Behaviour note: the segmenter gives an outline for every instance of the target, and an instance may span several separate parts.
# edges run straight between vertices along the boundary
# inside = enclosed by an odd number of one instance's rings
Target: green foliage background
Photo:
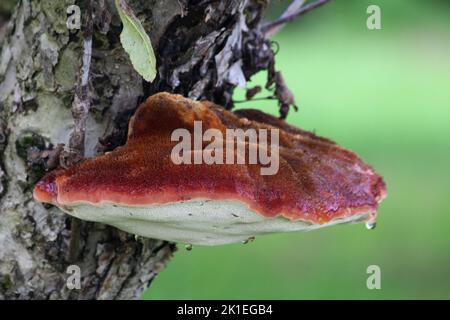
[[[288,122],[331,138],[360,155],[385,177],[390,195],[380,208],[377,229],[368,232],[362,224],[340,226],[307,233],[281,234],[259,237],[253,243],[211,247],[196,247],[187,252],[182,245],[165,271],[160,274],[143,298],[150,299],[222,299],[347,299],[413,299],[418,298],[431,299],[450,298],[450,55],[450,2],[414,0],[336,0],[290,24],[275,37],[281,48],[277,56],[277,68],[282,71],[300,106],[299,113],[290,112]],[[369,4],[380,4],[382,16],[382,30],[369,31],[366,27],[366,9]],[[368,290],[366,286],[366,268],[373,264],[380,265],[382,274],[382,290]],[[274,101],[244,103],[238,107],[262,107],[267,113],[278,114]],[[269,16],[274,18],[285,6],[286,2],[275,1]],[[250,85],[263,84],[265,75],[261,73]],[[243,99],[242,90],[236,93],[236,99]]]

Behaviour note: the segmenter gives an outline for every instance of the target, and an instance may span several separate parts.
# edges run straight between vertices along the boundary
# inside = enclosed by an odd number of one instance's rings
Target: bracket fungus
[[[152,96],[140,105],[130,122],[127,143],[109,153],[82,162],[70,168],[51,171],[38,182],[34,190],[34,198],[39,201],[53,204],[68,214],[84,220],[101,222],[141,236],[199,245],[213,245],[244,241],[256,235],[275,232],[311,230],[342,223],[374,221],[378,205],[386,196],[386,189],[382,178],[355,154],[326,139],[288,124],[284,121],[256,110],[239,110],[233,113],[207,101],[198,102],[174,94],[160,93]],[[172,133],[181,128],[193,133],[195,121],[201,121],[203,133],[211,128],[223,133],[222,140],[216,135],[213,143],[226,145],[228,139],[225,133],[230,129],[279,130],[279,170],[273,175],[261,175],[261,168],[265,166],[259,163],[174,163],[171,155],[178,142],[173,140]],[[200,145],[194,145],[189,156],[194,158],[211,144],[203,140]],[[254,142],[246,141],[244,151],[249,151]],[[258,139],[256,147],[268,149]]]

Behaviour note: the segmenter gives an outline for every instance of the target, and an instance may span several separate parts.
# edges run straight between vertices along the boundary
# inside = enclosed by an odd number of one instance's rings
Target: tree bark
[[[21,0],[17,5],[3,40],[0,62],[0,299],[136,299],[168,262],[176,248],[174,244],[159,240],[137,238],[111,227],[96,223],[83,222],[69,217],[54,207],[43,205],[32,200],[32,189],[37,180],[47,171],[59,166],[68,166],[79,160],[80,150],[74,150],[73,136],[83,131],[83,157],[91,157],[113,149],[125,142],[128,121],[140,102],[148,96],[158,91],[169,91],[196,99],[209,99],[228,108],[232,107],[232,93],[237,84],[241,85],[259,70],[273,68],[273,53],[270,45],[258,28],[266,2],[261,0],[190,1],[186,0],[129,0],[128,2],[150,36],[156,54],[158,75],[154,83],[147,83],[135,72],[120,43],[121,24],[112,0],[92,1],[92,18],[86,16],[90,2],[69,0]],[[79,122],[73,107],[82,66],[85,22],[80,30],[68,30],[66,8],[73,3],[81,8],[82,21],[93,23],[89,84],[86,89],[89,105],[86,121]],[[81,289],[69,289],[67,284],[69,265],[77,265],[81,271]]]

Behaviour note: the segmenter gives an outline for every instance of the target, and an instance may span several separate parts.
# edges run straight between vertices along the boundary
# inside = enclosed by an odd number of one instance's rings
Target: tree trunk
[[[79,156],[91,157],[113,149],[124,143],[129,119],[140,102],[148,96],[158,91],[170,91],[197,99],[209,99],[228,108],[232,107],[232,89],[256,72],[273,66],[273,53],[268,42],[258,28],[265,2],[261,0],[190,1],[186,0],[128,0],[129,4],[150,36],[156,54],[158,75],[154,83],[146,83],[134,70],[120,43],[119,37],[122,27],[113,1],[92,1],[92,18],[90,18],[90,1],[58,0],[21,0],[16,7],[2,43],[2,54],[0,60],[0,299],[138,299],[142,292],[165,266],[175,250],[175,244],[159,240],[137,238],[111,227],[96,223],[83,222],[65,215],[56,208],[35,202],[32,197],[32,189],[36,181],[47,171],[59,166],[68,166],[79,160]],[[93,25],[92,38],[92,55],[89,72],[89,84],[83,89],[88,106],[85,120],[81,122],[76,107],[83,59],[88,24]],[[81,30],[70,30],[66,27],[67,7],[74,4],[81,8],[82,23]],[[81,273],[81,289],[70,289],[66,280],[72,275],[66,272],[69,265],[79,266]],[[79,134],[82,146],[72,143]]]

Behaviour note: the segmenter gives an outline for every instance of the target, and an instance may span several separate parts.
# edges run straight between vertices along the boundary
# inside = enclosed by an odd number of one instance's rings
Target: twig
[[[82,63],[75,90],[74,100],[72,104],[72,115],[74,119],[74,129],[69,142],[69,147],[71,155],[75,158],[81,159],[84,155],[85,135],[86,123],[88,118],[90,106],[89,83],[92,52],[92,36],[93,32],[92,9],[91,0],[86,0],[86,18],[83,33],[83,50]],[[71,218],[71,235],[67,257],[67,261],[74,262],[78,254],[79,248],[79,242],[81,227],[81,221],[75,218]]]
[[[85,29],[83,33],[83,49],[82,64],[80,72],[78,76],[77,87],[76,85],[74,100],[72,104],[72,113],[74,120],[75,127],[70,139],[69,146],[72,152],[73,150],[80,155],[84,155],[85,128],[90,108],[89,89],[89,80],[90,68],[92,53],[92,34],[93,30],[92,13],[92,9],[90,4],[90,0],[87,0],[88,5]]]
[[[81,220],[78,219],[74,217],[71,217],[71,225],[70,232],[71,230],[70,239],[67,255],[67,262],[72,263],[76,261],[78,254],[80,246],[79,247],[81,228]]]
[[[302,7],[297,11],[293,13],[286,15],[283,14],[281,17],[276,20],[268,23],[264,25],[261,29],[263,33],[267,36],[269,34],[271,36],[277,32],[281,26],[288,22],[290,22],[294,20],[298,17],[319,7],[325,4],[331,0],[318,0]],[[276,29],[275,32],[271,30]],[[290,9],[288,8],[286,11]]]
[[[266,97],[260,97],[254,98],[247,100],[233,100],[233,103],[242,103],[256,101],[269,100],[273,100],[277,98],[274,96],[268,96]]]
[[[284,18],[293,14],[297,12],[302,6],[304,4],[306,0],[293,0],[286,10],[283,13],[280,17],[280,18]],[[265,34],[266,38],[270,38],[271,37],[279,31],[283,26],[284,25],[279,25],[274,27],[267,30],[266,30]]]

